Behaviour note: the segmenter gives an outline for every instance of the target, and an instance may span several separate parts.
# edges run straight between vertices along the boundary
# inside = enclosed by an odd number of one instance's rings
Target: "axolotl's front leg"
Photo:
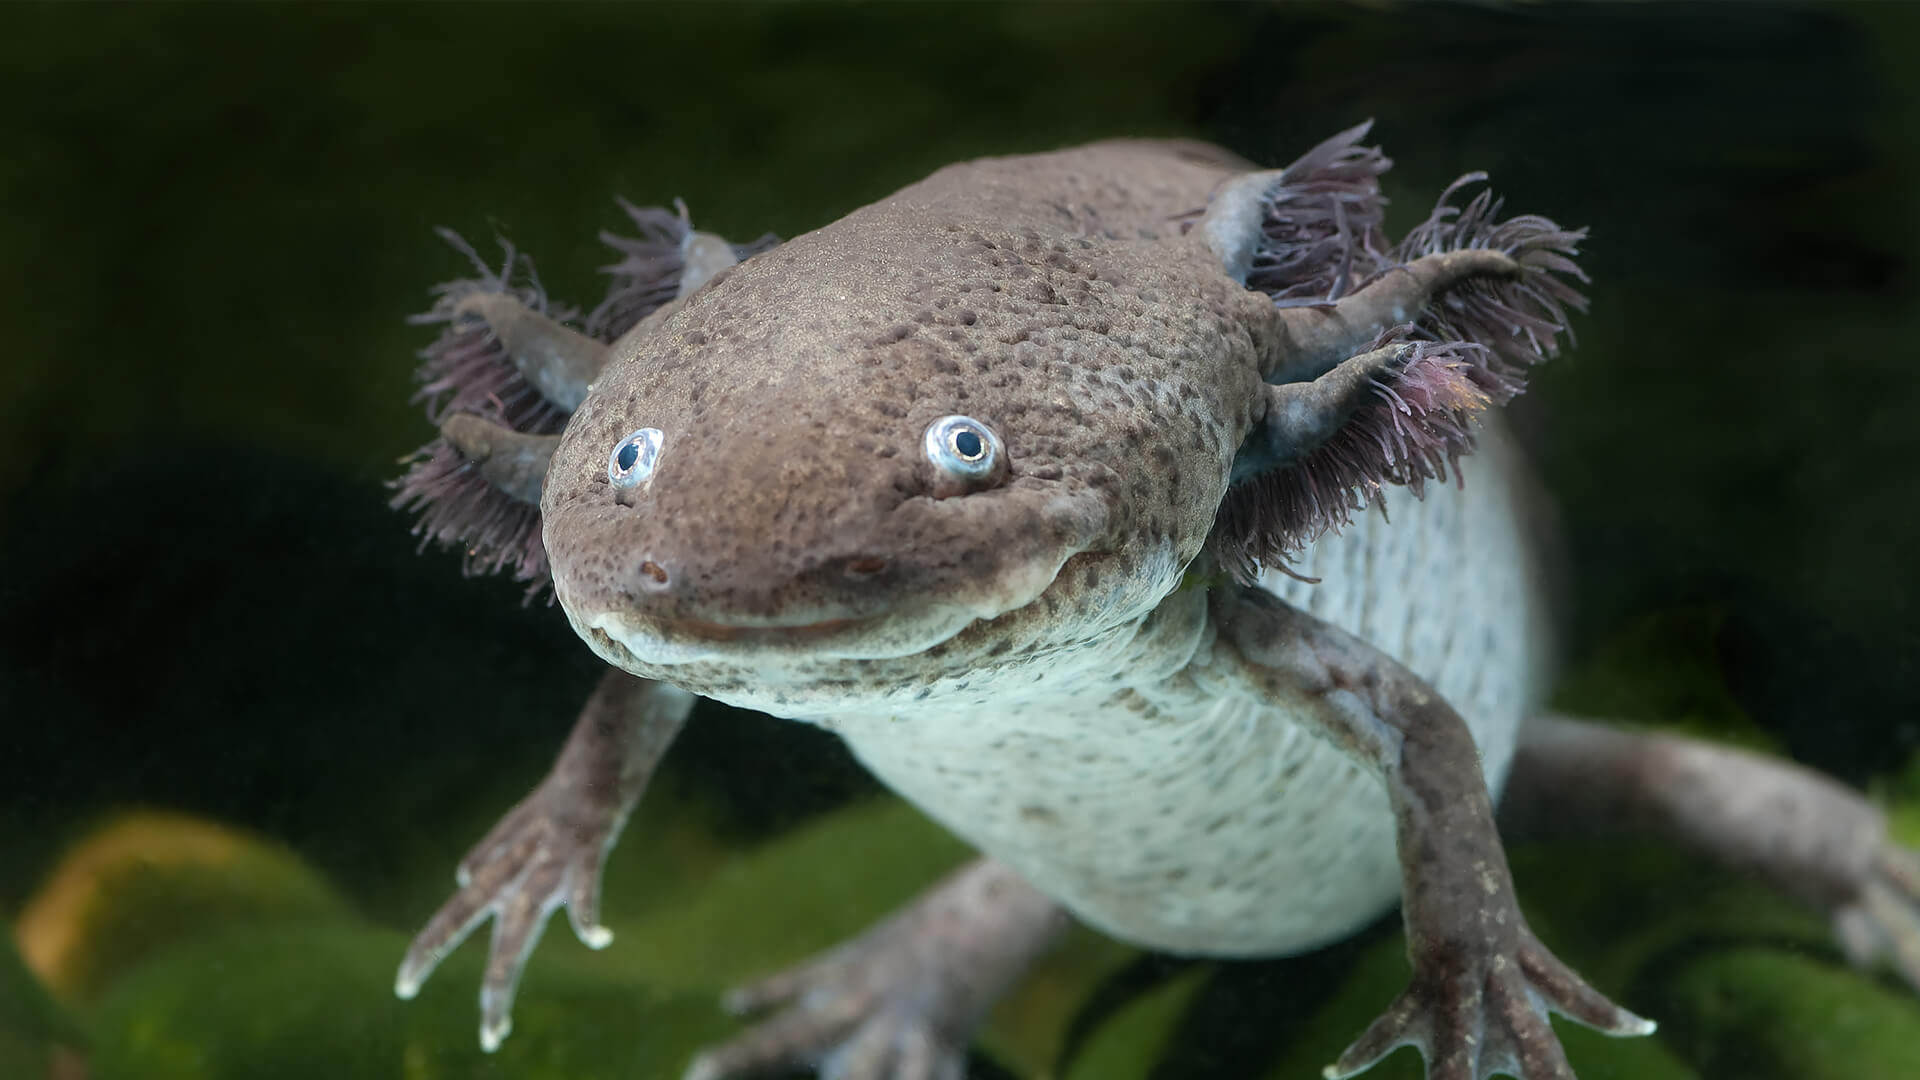
[[[1212,655],[1192,671],[1220,697],[1252,699],[1307,723],[1381,776],[1395,813],[1403,886],[1403,910],[1414,977],[1406,992],[1326,1072],[1332,1079],[1356,1075],[1399,1046],[1414,1045],[1427,1060],[1429,1080],[1477,1080],[1500,1072],[1531,1080],[1572,1080],[1573,1075],[1546,1016],[1551,1010],[1613,1035],[1643,1035],[1655,1026],[1610,1002],[1558,959],[1532,934],[1518,906],[1472,735],[1459,714],[1425,683],[1380,650],[1255,588],[1217,589],[1210,605],[1218,636]]]
[[[790,1064],[819,1064],[827,1075],[845,1079],[960,1080],[971,1037],[992,1006],[1068,924],[1060,908],[999,862],[983,858],[962,867],[860,937],[814,959],[736,990],[726,1000],[735,1012],[781,1009],[773,1018],[698,1057],[687,1070],[688,1080],[713,1080]],[[458,890],[417,934],[395,978],[397,995],[410,999],[442,958],[488,918],[495,920],[481,989],[481,1045],[491,1052],[510,1033],[514,990],[547,921],[563,905],[577,937],[591,948],[605,948],[614,937],[599,921],[601,874],[605,859],[696,699],[674,687],[609,670],[600,681],[551,771],[458,865]]]
[[[511,1030],[511,1006],[518,979],[550,916],[564,905],[578,939],[596,950],[610,944],[613,936],[598,920],[602,865],[660,760],[685,721],[696,698],[680,689],[611,669],[602,676],[549,775],[490,831],[461,862],[455,875],[459,888],[414,939],[395,978],[396,995],[410,999],[444,956],[490,916],[494,925],[481,992],[481,1045],[491,1052]]]

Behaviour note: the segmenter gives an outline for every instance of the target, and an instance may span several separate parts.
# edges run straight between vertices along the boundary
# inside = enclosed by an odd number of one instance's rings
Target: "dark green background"
[[[1646,613],[1699,608],[1718,620],[1717,655],[1738,702],[1797,756],[1859,782],[1899,765],[1920,742],[1920,633],[1914,626],[1920,527],[1920,321],[1913,254],[1920,243],[1920,24],[1911,5],[1821,7],[993,6],[5,6],[0,16],[0,914],[11,914],[64,842],[108,807],[163,804],[253,826],[285,839],[337,879],[376,918],[411,927],[433,902],[419,869],[467,841],[443,831],[491,816],[542,771],[596,670],[553,607],[522,608],[511,583],[461,581],[453,555],[418,557],[381,484],[430,432],[407,399],[426,286],[465,270],[430,227],[508,236],[533,254],[557,295],[588,306],[599,296],[597,230],[625,224],[611,198],[690,201],[697,223],[737,238],[804,231],[954,159],[1118,134],[1198,134],[1271,164],[1366,116],[1395,160],[1393,222],[1404,228],[1454,174],[1487,168],[1514,208],[1591,226],[1592,315],[1578,320],[1579,350],[1541,372],[1522,412],[1525,433],[1562,508],[1572,556],[1574,655]],[[767,834],[865,787],[837,749],[804,729],[713,709],[670,758],[671,783],[714,806],[738,838]]]

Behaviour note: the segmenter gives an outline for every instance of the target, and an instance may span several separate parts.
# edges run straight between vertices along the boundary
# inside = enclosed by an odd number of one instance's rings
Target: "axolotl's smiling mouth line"
[[[764,617],[739,619],[678,617],[650,614],[631,608],[581,612],[576,624],[607,657],[625,668],[681,665],[710,661],[737,661],[750,658],[809,658],[847,660],[884,660],[920,654],[955,638],[975,624],[988,622],[1031,604],[1052,585],[1065,562],[1085,549],[1077,546],[1000,579],[992,588],[965,599],[906,598],[874,614],[785,623]]]

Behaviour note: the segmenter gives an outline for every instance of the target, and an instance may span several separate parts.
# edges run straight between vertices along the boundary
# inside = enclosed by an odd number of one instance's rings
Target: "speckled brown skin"
[[[702,290],[655,335],[617,356],[571,423],[556,455],[543,506],[557,594],[598,649],[631,670],[643,670],[577,613],[636,619],[667,641],[706,644],[682,628],[691,620],[770,629],[849,621],[821,639],[773,641],[744,664],[731,653],[673,666],[672,679],[689,690],[723,696],[768,687],[757,706],[802,717],[906,700],[956,671],[987,679],[1057,647],[1055,581],[1098,596],[1122,623],[1159,602],[1206,541],[1234,453],[1254,420],[1263,363],[1255,328],[1275,325],[1273,306],[1224,275],[1198,237],[1181,237],[1168,208],[1201,206],[1223,171],[1147,147],[1122,144],[982,166],[959,166],[750,261]],[[950,489],[918,451],[920,435],[934,418],[959,411],[1002,432],[1013,474],[977,494]],[[604,480],[607,449],[642,423],[672,433],[654,480],[644,491],[618,492]],[[1060,192],[1044,205],[1027,198],[1035,188]],[[769,678],[767,663],[791,664],[792,674]]]
[[[1641,1023],[1590,991],[1526,934],[1506,879],[1472,733],[1435,693],[1379,651],[1341,635],[1339,670],[1352,681],[1388,672],[1398,692],[1374,701],[1373,722],[1404,741],[1405,755],[1361,745],[1298,686],[1299,670],[1274,668],[1224,600],[1174,591],[1205,545],[1238,451],[1265,416],[1269,373],[1331,367],[1455,280],[1514,269],[1497,251],[1453,252],[1416,263],[1330,308],[1283,312],[1225,271],[1212,225],[1187,232],[1173,221],[1232,175],[1220,164],[1151,144],[1107,144],[1064,153],[959,165],[719,276],[650,334],[615,351],[555,450],[542,504],[556,593],[580,633],[616,666],[700,693],[836,727],[864,754],[873,736],[860,717],[1014,708],[1088,690],[1089,659],[1103,659],[1103,681],[1193,682],[1218,701],[1239,697],[1318,728],[1384,779],[1398,812],[1417,978],[1403,1005],[1340,1063],[1354,1072],[1402,1041],[1419,1041],[1440,1077],[1476,1077],[1509,1058],[1530,1063],[1528,1077],[1562,1077],[1566,1067],[1537,1000],[1614,1031],[1642,1030]],[[956,482],[915,451],[932,420],[957,412],[984,422],[1005,440],[1004,471],[975,482]],[[657,468],[638,488],[608,482],[607,452],[641,425],[666,433]],[[1122,933],[1140,916],[1101,903],[1098,868],[1071,890],[1076,904]],[[899,769],[866,759],[952,824],[962,808]],[[1466,970],[1497,999],[1490,1019],[1459,989]],[[707,1060],[750,1066],[779,1058],[726,1047]],[[1215,634],[1248,663],[1202,660]],[[990,953],[996,971],[1026,954]],[[1211,952],[1236,939],[1200,934]],[[1269,595],[1264,612],[1290,611]]]
[[[1222,956],[1294,952],[1346,935],[1402,895],[1415,976],[1406,994],[1327,1072],[1352,1076],[1398,1045],[1418,1045],[1434,1080],[1569,1079],[1547,1009],[1621,1035],[1650,1029],[1562,966],[1525,928],[1492,819],[1492,805],[1550,652],[1518,460],[1496,424],[1450,486],[1304,546],[1296,565],[1325,584],[1270,573],[1254,585],[1231,584],[1204,552],[1239,454],[1252,444],[1276,462],[1312,450],[1403,352],[1369,344],[1463,283],[1519,274],[1513,258],[1483,246],[1411,257],[1334,304],[1278,308],[1231,273],[1264,182],[1230,154],[1189,144],[1131,142],[957,165],[809,235],[702,279],[598,355],[505,302],[481,312],[523,365],[593,380],[551,456],[541,503],[555,591],[577,631],[652,702],[623,727],[582,721],[551,780],[470,858],[475,877],[418,939],[400,979],[404,991],[476,920],[498,910],[483,1039],[504,1034],[505,1003],[541,918],[562,900],[591,909],[600,856],[685,711],[671,686],[836,730],[879,777],[989,854],[857,941],[735,997],[785,1011],[694,1063],[701,1080],[794,1063],[816,1063],[833,1080],[943,1080],[960,1075],[966,1042],[987,1005],[1050,941],[1065,912],[1145,946]],[[1742,830],[1724,814],[1738,791],[1705,783],[1694,800],[1661,798],[1676,772],[1621,766],[1611,799],[1656,805],[1734,858],[1784,850],[1853,813],[1801,782],[1777,785],[1806,820]],[[1881,846],[1875,888],[1845,880],[1822,894],[1859,900],[1836,914],[1857,936],[1913,916],[1912,858]],[[921,451],[930,422],[956,413],[997,431],[1006,451],[989,475],[963,481]],[[641,427],[664,433],[656,469],[636,487],[609,481],[608,453]],[[1541,727],[1520,767],[1578,772],[1582,742]]]

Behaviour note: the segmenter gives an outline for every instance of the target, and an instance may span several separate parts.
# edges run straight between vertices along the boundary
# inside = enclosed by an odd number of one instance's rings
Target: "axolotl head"
[[[569,422],[547,473],[541,507],[555,591],[577,631],[610,663],[728,701],[794,715],[947,698],[997,670],[1036,666],[1064,651],[1134,633],[1204,547],[1261,386],[1248,326],[1272,305],[1229,278],[1199,240],[1148,245],[934,218],[911,206],[883,203],[747,261],[706,285],[650,334],[628,336]]]

